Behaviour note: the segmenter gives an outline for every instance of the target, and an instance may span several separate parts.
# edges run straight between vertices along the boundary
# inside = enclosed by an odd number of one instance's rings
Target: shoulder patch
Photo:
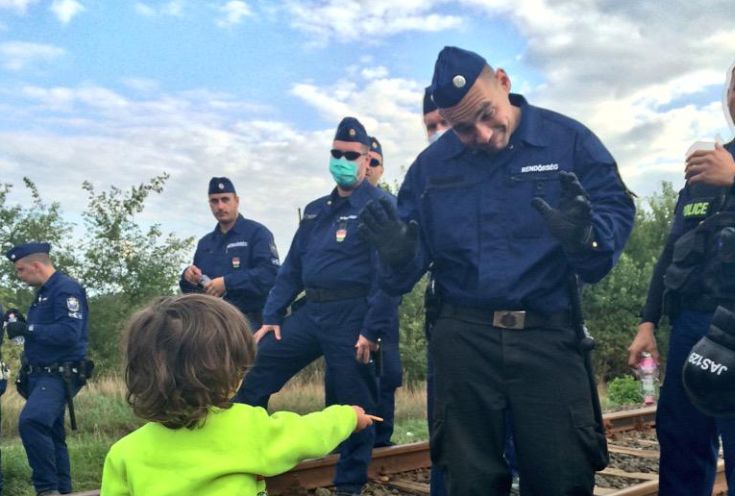
[[[80,309],[80,303],[77,297],[68,297],[66,301],[67,307],[70,312],[78,312]]]

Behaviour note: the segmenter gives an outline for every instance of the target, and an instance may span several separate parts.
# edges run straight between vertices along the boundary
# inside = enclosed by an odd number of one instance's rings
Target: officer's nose
[[[480,123],[475,125],[475,139],[478,144],[483,145],[489,144],[495,131],[490,127]]]

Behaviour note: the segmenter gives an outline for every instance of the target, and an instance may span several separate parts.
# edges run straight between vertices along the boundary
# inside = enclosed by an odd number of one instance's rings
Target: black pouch
[[[19,395],[25,399],[28,399],[29,393],[29,377],[27,371],[25,367],[21,367],[16,378],[15,384]]]
[[[79,383],[80,387],[86,385],[87,381],[92,377],[95,366],[95,363],[90,359],[86,359],[79,362],[78,367],[77,376]]]

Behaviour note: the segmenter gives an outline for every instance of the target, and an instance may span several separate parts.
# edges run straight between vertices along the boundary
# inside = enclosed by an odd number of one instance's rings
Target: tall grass
[[[72,462],[72,476],[75,491],[91,490],[100,487],[101,473],[105,455],[113,442],[143,424],[134,415],[125,401],[125,386],[120,377],[96,378],[75,397],[75,407],[79,431],[71,432],[67,424],[67,441]],[[30,472],[22,445],[17,434],[17,420],[25,401],[10,386],[1,399],[2,408],[0,448],[2,452],[2,470],[5,477],[4,496],[34,496],[30,480]],[[418,385],[414,388],[399,388],[396,397],[396,430],[393,441],[399,443],[413,442],[426,439],[427,435],[425,416],[426,395],[423,385]],[[312,372],[302,376],[298,376],[286,385],[282,391],[272,397],[269,407],[271,411],[286,410],[304,413],[322,409],[324,405],[323,376]]]

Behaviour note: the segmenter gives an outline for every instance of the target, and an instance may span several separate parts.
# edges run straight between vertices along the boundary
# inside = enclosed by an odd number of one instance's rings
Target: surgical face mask
[[[329,169],[331,174],[338,186],[345,188],[348,188],[356,183],[358,179],[357,174],[358,166],[356,161],[350,161],[343,157],[338,159],[330,156]]]
[[[447,130],[448,129],[443,129],[443,130],[435,132],[435,133],[431,135],[428,139],[430,144],[431,144],[437,141]]]

